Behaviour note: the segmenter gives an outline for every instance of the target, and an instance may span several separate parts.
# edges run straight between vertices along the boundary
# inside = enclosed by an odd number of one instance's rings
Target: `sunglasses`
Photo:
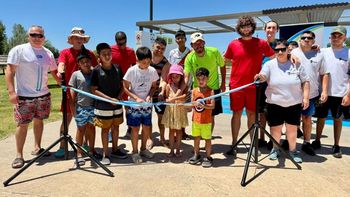
[[[32,33],[28,34],[31,36],[29,37],[38,38],[42,38],[45,36],[42,34]]]
[[[302,39],[300,40],[306,40],[304,39],[312,40],[315,38],[308,36],[304,36],[300,38]]]
[[[275,53],[279,53],[281,50],[282,53],[286,52],[287,48],[286,47],[284,48],[275,48],[274,51]]]

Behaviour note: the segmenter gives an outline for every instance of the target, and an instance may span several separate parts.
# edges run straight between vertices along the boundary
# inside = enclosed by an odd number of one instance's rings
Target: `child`
[[[97,158],[100,159],[101,155],[94,151],[95,129],[93,125],[94,111],[93,103],[93,99],[89,97],[82,94],[77,94],[72,90],[70,90],[71,98],[70,102],[72,111],[75,118],[76,124],[78,128],[76,135],[76,142],[82,147],[84,135],[90,146],[90,153]],[[74,72],[70,78],[69,85],[73,87],[87,92],[91,92],[91,88],[90,84],[91,78],[91,57],[87,54],[82,54],[77,57],[77,62],[80,70]],[[82,153],[79,148],[77,151],[77,164],[81,166],[85,165],[85,161],[82,157]]]
[[[135,101],[139,103],[147,102],[151,102],[151,99],[157,87],[157,81],[159,78],[157,72],[154,68],[150,66],[152,54],[149,48],[145,47],[139,47],[136,52],[137,59],[137,64],[129,68],[123,78],[124,90],[129,97],[129,101]],[[132,149],[132,159],[135,164],[138,164],[142,162],[141,156],[148,158],[153,158],[154,154],[146,149],[146,143],[147,139],[150,134],[150,130],[152,123],[152,106],[142,106],[138,107],[129,107],[127,114],[127,123],[132,129],[131,137]],[[141,146],[140,155],[138,152],[138,134],[140,127],[142,124],[142,133]]]
[[[96,116],[94,120],[95,125],[101,128],[102,130],[101,136],[103,149],[104,154],[101,163],[105,165],[110,165],[110,155],[114,157],[121,159],[127,158],[127,155],[118,149],[119,126],[123,121],[123,110],[121,105],[111,104],[112,103],[96,100],[95,103],[95,108],[94,112]],[[122,73],[119,67],[116,66],[111,63],[112,58],[110,46],[106,43],[101,43],[96,46],[97,53],[100,60],[100,65],[93,69],[91,83],[92,89],[92,93],[98,96],[114,101],[118,101],[123,91],[122,77]],[[109,153],[108,146],[108,133],[111,128],[112,134],[112,150],[111,154]]]
[[[174,141],[175,141],[174,137],[176,132],[176,158],[181,156],[180,152],[180,148],[182,136],[182,129],[188,126],[187,111],[184,106],[166,106],[166,108],[162,119],[162,123],[166,127],[170,129],[169,134],[169,143],[171,151],[168,156],[171,157],[175,156],[174,153]],[[181,103],[185,102],[185,101],[187,91],[186,87],[181,96],[176,96],[177,91],[181,88],[181,84],[184,82],[183,69],[180,65],[174,64],[170,68],[168,76],[168,83],[165,89],[165,94],[166,102],[171,103]]]
[[[207,86],[207,82],[209,77],[209,71],[205,68],[199,68],[196,72],[196,78],[198,82],[198,87],[193,89],[192,94],[192,102],[194,103],[194,107],[192,121],[193,119],[192,130],[192,135],[194,138],[194,155],[189,159],[189,163],[194,165],[200,162],[199,147],[201,137],[205,140],[206,158],[203,159],[202,166],[205,167],[211,167],[213,160],[211,156],[211,139],[212,117],[212,110],[215,106],[215,103],[213,99],[207,100],[204,103],[196,101],[199,99],[202,99],[213,95],[215,93]]]

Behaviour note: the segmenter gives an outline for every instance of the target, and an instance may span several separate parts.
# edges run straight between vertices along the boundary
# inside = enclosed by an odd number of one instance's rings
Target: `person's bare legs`
[[[290,152],[294,152],[296,149],[297,130],[297,126],[295,125],[291,125],[286,123],[285,126],[286,124],[286,130],[287,138],[289,145],[289,150]]]
[[[208,158],[212,157],[211,156],[212,147],[211,144],[211,139],[207,139],[205,141],[205,145],[207,159]]]
[[[179,156],[177,157],[181,156],[181,146],[182,134],[182,130],[175,130],[176,134],[176,156]]]
[[[108,142],[109,144],[108,139],[108,135],[110,128],[102,128],[101,131],[102,129],[101,133],[101,137],[103,149],[103,153],[104,157],[109,157]]]
[[[69,126],[71,122],[72,118],[73,117],[71,113],[67,113],[67,126],[69,130]],[[60,136],[63,134],[64,130],[64,124],[62,119],[62,122],[60,126]],[[60,148],[63,148],[64,146],[64,140],[61,140],[60,144]]]
[[[161,123],[162,119],[163,114],[162,116],[162,114],[157,114],[158,120],[158,126],[160,134],[160,140],[161,142],[165,142],[165,128],[163,124]],[[149,139],[153,140],[152,139],[152,133],[150,133],[150,135]]]
[[[140,149],[141,151],[146,150],[146,146],[147,140],[148,140],[151,133],[151,129],[150,126],[148,126],[142,125],[141,140],[141,147]]]
[[[340,118],[336,119],[333,119],[334,123],[333,125],[334,133],[334,145],[338,145],[339,147],[339,143],[342,129],[342,119],[338,119]]]
[[[316,137],[315,141],[316,140],[320,141],[322,134],[325,123],[326,118],[318,118],[317,120],[316,133]]]
[[[23,150],[26,139],[28,127],[29,124],[21,124],[16,127],[15,140],[16,138],[16,149],[17,153],[16,154],[16,158],[23,158]]]
[[[199,149],[200,141],[201,137],[199,136],[200,137],[195,137],[194,140],[194,153],[195,155],[199,155]]]
[[[44,125],[43,120],[35,118],[34,117],[33,123],[34,139],[34,150],[40,150],[41,148],[41,143],[43,131]]]
[[[86,131],[87,125],[83,125],[85,126],[81,126],[77,128],[76,136],[76,140],[78,145],[82,146],[84,141],[84,136]],[[82,152],[78,147],[77,151],[77,155],[78,157],[82,157]]]
[[[96,131],[95,126],[90,123],[87,123],[86,126],[86,132],[85,137],[88,138],[89,149],[90,153],[94,153],[95,151],[95,139]]]
[[[237,141],[238,136],[241,124],[241,121],[242,111],[234,111],[231,119],[231,127],[232,141],[232,145],[234,145]]]
[[[133,127],[132,125],[131,130],[132,128],[131,135],[132,150],[132,154],[137,154],[138,152],[138,135],[140,128],[141,127]]]
[[[265,129],[266,128],[266,124],[267,122],[265,113],[259,113],[260,122],[260,126]],[[259,139],[263,140],[264,142],[265,140],[265,135],[264,131],[260,129]]]
[[[118,145],[119,131],[119,125],[113,125],[111,129],[112,133],[112,150],[113,152],[117,150],[118,149]]]
[[[174,156],[174,150],[175,134],[175,130],[173,129],[169,129],[169,144],[170,152],[168,156],[170,157]],[[177,138],[177,133],[176,136]]]
[[[283,127],[283,123],[282,125],[274,126],[270,127],[270,131],[273,138],[279,143],[280,143],[281,136],[281,132]],[[275,144],[273,144],[273,147],[275,148],[278,146]]]
[[[247,116],[247,125],[248,129],[251,128],[255,121],[255,112],[250,111],[246,110]],[[250,138],[253,139],[253,135],[254,131],[252,130],[250,133]]]
[[[304,137],[304,142],[310,142],[311,137],[312,125],[312,121],[311,116],[308,116],[302,115],[302,123],[303,123],[302,125]]]

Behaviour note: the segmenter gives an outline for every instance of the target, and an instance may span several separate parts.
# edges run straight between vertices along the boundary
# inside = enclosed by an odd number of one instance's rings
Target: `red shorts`
[[[245,107],[247,111],[250,111],[255,112],[256,108],[256,90],[255,86],[253,87],[249,87],[236,92],[231,93],[230,96],[230,109],[233,111],[242,111],[244,107]],[[229,88],[232,89],[234,88]]]
[[[50,94],[34,98],[23,97],[23,98],[19,97],[19,102],[15,105],[14,112],[15,120],[19,126],[20,123],[21,124],[26,124],[30,123],[33,119],[34,118],[42,120],[48,118],[50,113],[51,105],[51,101]]]

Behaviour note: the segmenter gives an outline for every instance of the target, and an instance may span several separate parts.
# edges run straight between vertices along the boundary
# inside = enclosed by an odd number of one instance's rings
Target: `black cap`
[[[86,58],[91,59],[91,58],[89,54],[81,53],[83,54],[79,54],[76,59],[78,60],[76,61],[79,61],[84,58]]]

